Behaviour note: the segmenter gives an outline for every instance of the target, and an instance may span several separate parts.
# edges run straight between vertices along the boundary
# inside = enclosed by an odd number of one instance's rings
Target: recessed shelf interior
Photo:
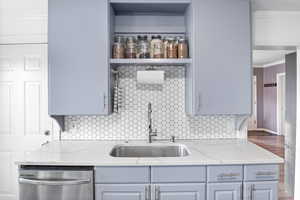
[[[190,33],[192,20],[190,20],[191,14],[191,4],[187,1],[181,1],[169,3],[161,3],[158,1],[154,3],[143,2],[137,3],[137,1],[132,2],[123,0],[111,0],[110,7],[111,5],[111,46],[113,43],[114,36],[118,35],[127,36],[147,35],[150,39],[152,35],[171,36],[175,37],[178,36],[184,37],[191,43]],[[182,65],[191,63],[191,59],[162,59],[156,60],[152,59],[148,60],[132,59],[128,60],[122,59],[111,59],[109,63],[114,64],[171,64],[180,64]]]

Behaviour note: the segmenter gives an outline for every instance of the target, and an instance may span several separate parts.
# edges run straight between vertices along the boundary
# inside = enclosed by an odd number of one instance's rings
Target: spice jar
[[[170,38],[169,41],[167,49],[168,53],[168,58],[174,59],[177,58],[177,47],[176,40],[174,38]]]
[[[116,36],[114,40],[113,49],[112,47],[113,51],[112,56],[113,58],[117,58],[121,59],[125,57],[125,48],[124,41],[122,36]]]
[[[138,36],[138,45],[137,58],[150,58],[150,48],[148,40],[148,38],[145,34],[145,36]]]
[[[164,37],[163,42],[163,58],[168,58],[168,44],[169,42],[168,38]]]
[[[150,44],[151,48],[151,58],[163,58],[163,43],[161,39],[161,36],[157,35],[159,36],[152,36],[151,45]]]
[[[137,46],[135,37],[128,37],[126,43],[126,50],[125,52],[126,58],[136,58],[137,56]]]
[[[178,46],[178,58],[188,58],[188,47],[187,40],[183,38],[182,37],[179,41]]]

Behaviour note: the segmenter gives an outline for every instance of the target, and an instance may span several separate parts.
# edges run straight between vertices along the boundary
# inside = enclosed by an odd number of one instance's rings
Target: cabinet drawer
[[[206,182],[206,167],[204,166],[174,166],[170,167],[152,167],[151,170],[151,182],[156,183],[178,183],[183,182],[187,183],[200,182]]]
[[[149,167],[96,167],[95,170],[95,183],[149,183],[150,179],[150,171]]]
[[[247,181],[253,181],[270,180],[278,180],[279,178],[279,165],[246,165],[244,169],[244,180]]]
[[[207,170],[208,182],[235,182],[242,181],[243,179],[243,166],[239,165],[235,165],[233,166],[208,166]]]

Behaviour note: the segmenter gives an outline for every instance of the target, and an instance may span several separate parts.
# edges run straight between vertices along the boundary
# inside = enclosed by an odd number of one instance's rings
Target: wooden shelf
[[[192,61],[193,60],[189,58],[187,59],[110,59],[110,63],[113,65],[177,65],[183,65],[190,64]]]

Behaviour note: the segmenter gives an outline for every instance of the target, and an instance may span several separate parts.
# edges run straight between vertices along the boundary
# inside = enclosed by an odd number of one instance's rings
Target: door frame
[[[248,129],[249,130],[255,130],[257,129],[257,77],[258,76],[254,75],[252,77],[252,115],[250,117],[248,122],[249,123],[251,118],[252,121],[254,119],[256,121],[255,126],[256,127],[252,126],[250,128],[248,123]],[[254,106],[254,100],[253,102],[254,96],[256,101],[256,106]],[[256,83],[255,85],[256,87],[254,87],[254,79]]]
[[[277,117],[276,115],[277,125],[277,133],[278,135],[282,135],[286,134],[285,133],[285,131],[284,131],[283,132],[283,134],[282,134],[282,130],[280,127],[282,123],[281,120],[281,114],[282,116],[281,108],[282,96],[281,98],[280,90],[282,87],[280,80],[280,79],[283,75],[285,78],[286,74],[285,72],[283,73],[277,73],[276,77],[277,89],[277,102],[276,109]],[[284,130],[286,129],[283,128],[283,129]]]

